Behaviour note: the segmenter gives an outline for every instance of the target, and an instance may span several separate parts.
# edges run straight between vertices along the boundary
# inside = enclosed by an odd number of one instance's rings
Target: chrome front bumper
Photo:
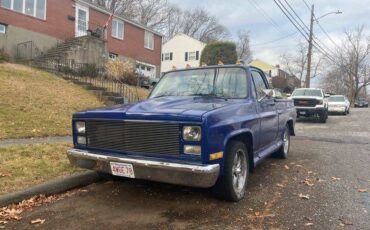
[[[134,170],[135,178],[155,181],[167,183],[197,187],[204,187],[202,188],[212,187],[216,182],[219,175],[220,168],[219,164],[201,165],[184,164],[153,160],[134,159],[123,156],[121,157],[110,156],[78,149],[70,149],[68,152],[68,157],[72,165],[79,167],[111,174],[110,162],[125,163],[132,164]]]
[[[330,112],[345,112],[346,110],[346,108],[344,107],[329,107],[328,110]]]

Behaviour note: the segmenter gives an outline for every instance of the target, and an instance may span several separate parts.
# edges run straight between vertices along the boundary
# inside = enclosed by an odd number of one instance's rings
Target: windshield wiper
[[[206,97],[210,97],[222,99],[227,100],[227,98],[217,95],[213,93],[203,94],[205,93],[194,93],[196,94],[191,94],[188,96],[197,96]]]

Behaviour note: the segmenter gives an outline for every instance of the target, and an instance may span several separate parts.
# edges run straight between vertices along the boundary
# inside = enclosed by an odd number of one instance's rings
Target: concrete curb
[[[40,194],[46,195],[50,195],[63,192],[75,188],[80,187],[96,182],[100,180],[100,178],[96,172],[92,171],[87,172],[79,173],[71,175],[66,177],[60,178],[29,188],[25,190],[12,193],[0,196],[0,208],[12,204],[20,202],[24,200]]]

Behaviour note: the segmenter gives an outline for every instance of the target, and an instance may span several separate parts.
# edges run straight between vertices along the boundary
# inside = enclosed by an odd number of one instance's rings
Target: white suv
[[[294,104],[297,112],[297,118],[302,117],[300,116],[307,117],[317,117],[321,123],[325,123],[328,117],[328,104],[325,98],[325,95],[322,89],[318,88],[298,88],[292,94],[290,98],[294,100]]]

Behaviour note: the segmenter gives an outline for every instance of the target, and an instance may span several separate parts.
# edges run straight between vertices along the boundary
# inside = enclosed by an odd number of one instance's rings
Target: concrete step
[[[121,95],[118,93],[106,91],[105,93],[104,91],[104,96],[116,97],[120,97]]]

